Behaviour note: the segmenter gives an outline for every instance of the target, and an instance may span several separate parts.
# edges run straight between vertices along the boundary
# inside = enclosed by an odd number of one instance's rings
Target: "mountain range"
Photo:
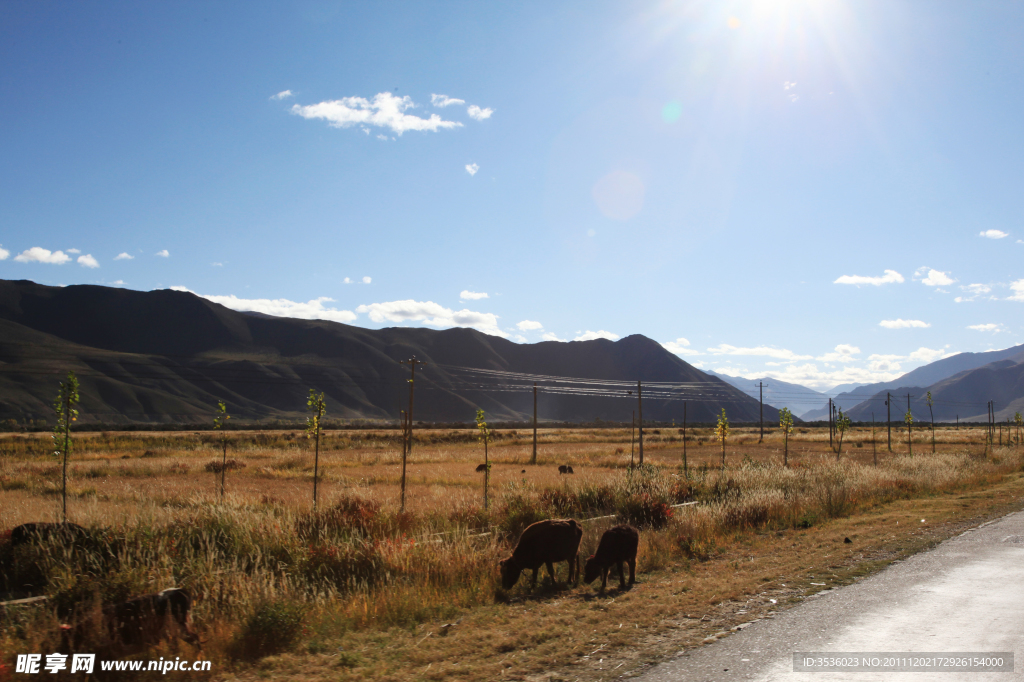
[[[804,413],[815,409],[823,400],[827,401],[829,395],[803,386],[767,377],[756,379],[749,379],[727,375],[710,370],[704,370],[710,375],[717,377],[743,391],[748,395],[755,397],[759,396],[763,386],[763,394],[765,403],[779,409],[787,406],[795,416],[804,419]]]
[[[400,363],[414,356],[427,364],[417,369],[414,415],[418,422],[471,422],[480,407],[490,420],[528,420],[533,414],[532,382],[538,381],[537,415],[541,421],[629,421],[637,405],[635,389],[624,382],[666,382],[675,386],[650,390],[642,405],[645,421],[681,421],[683,402],[667,399],[670,391],[687,391],[687,418],[692,422],[712,422],[723,407],[733,422],[758,421],[760,403],[733,386],[695,368],[647,337],[634,334],[623,339],[519,344],[470,329],[389,328],[373,330],[328,321],[285,318],[237,312],[185,291],[160,290],[148,292],[89,285],[51,287],[27,281],[0,280],[0,419],[52,418],[51,403],[66,372],[74,369],[81,383],[81,419],[85,423],[196,423],[212,421],[214,406],[222,399],[234,417],[250,421],[303,419],[309,389],[325,393],[329,418],[395,420],[409,404],[410,368]],[[554,376],[622,382],[595,395],[592,390],[558,381]],[[766,404],[764,420],[777,422],[777,410]]]

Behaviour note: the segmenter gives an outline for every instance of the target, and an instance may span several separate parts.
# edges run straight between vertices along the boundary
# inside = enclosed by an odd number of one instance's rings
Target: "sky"
[[[0,277],[54,285],[97,284],[143,290],[182,288],[237,310],[337,321],[369,328],[468,326],[521,343],[646,335],[697,367],[740,376],[776,378],[824,390],[839,384],[885,381],[952,353],[998,349],[1024,343],[1024,4],[1011,2],[782,0],[737,2],[219,2],[7,2],[0,7]]]

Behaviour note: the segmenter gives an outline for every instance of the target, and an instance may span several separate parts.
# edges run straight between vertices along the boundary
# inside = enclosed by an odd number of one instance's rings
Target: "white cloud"
[[[8,250],[2,248],[2,245],[0,245],[0,261],[5,260],[9,257],[10,253]]]
[[[1009,287],[1014,292],[1013,295],[1009,296],[1007,300],[1018,301],[1024,301],[1024,278],[1010,283]]]
[[[566,340],[558,337],[555,333],[547,332],[542,335],[542,340],[547,341],[566,342]]]
[[[1002,231],[997,229],[988,229],[990,230],[983,231],[979,233],[979,236],[991,239],[1000,239],[1009,236],[1008,233]]]
[[[406,131],[433,131],[461,127],[463,123],[443,120],[436,114],[431,114],[429,118],[422,118],[405,112],[416,106],[408,96],[400,97],[385,92],[376,94],[372,101],[359,97],[350,97],[304,106],[296,104],[290,109],[293,113],[308,119],[322,119],[327,121],[331,127],[344,128],[356,125],[374,126],[389,129],[400,136]]]
[[[465,101],[461,99],[449,97],[447,95],[439,94],[431,94],[431,104],[436,107],[443,108],[452,105],[460,105],[465,104]]]
[[[497,322],[498,317],[494,314],[471,311],[466,309],[455,311],[430,301],[403,300],[358,306],[356,313],[367,314],[374,323],[418,321],[430,326],[445,328],[450,327],[471,327],[487,334],[504,337],[509,335],[500,329]]]
[[[167,249],[163,249],[155,254],[157,256],[165,258],[168,258],[170,254],[168,250]]]
[[[78,257],[77,262],[84,267],[93,268],[99,268],[100,266],[97,260],[90,254],[86,254]]]
[[[969,302],[975,300],[978,296],[988,294],[992,291],[991,286],[979,283],[973,283],[968,285],[959,287],[964,291],[968,292],[971,295],[964,297],[957,297],[953,300],[958,303],[965,302]]]
[[[933,362],[941,358],[953,355],[944,349],[930,349],[925,347],[921,347],[908,355],[906,359],[913,362],[914,361],[926,364]]]
[[[523,320],[516,324],[517,328],[521,331],[530,331],[539,330],[543,329],[543,325],[539,321]]]
[[[847,363],[856,360],[853,356],[861,352],[859,348],[848,344],[840,344],[835,347],[834,351],[815,358],[820,361],[830,363],[830,362]]]
[[[868,367],[871,371],[880,372],[895,372],[901,369],[900,361],[904,360],[904,356],[892,354],[872,354],[867,359],[868,363]]]
[[[880,326],[890,329],[915,328],[927,328],[931,326],[930,324],[919,320],[904,320],[901,318],[893,320],[884,320],[879,323]]]
[[[214,267],[223,267],[223,263],[219,262],[211,262],[210,265]]]
[[[493,109],[489,108],[482,108],[475,105],[470,105],[467,110],[468,115],[475,120],[481,121],[490,118],[493,113]]]
[[[113,286],[124,286],[125,284],[126,283],[122,280],[117,280],[110,283]]]
[[[125,252],[123,252],[119,254],[114,258],[115,261],[122,260],[131,260],[135,257]]]
[[[467,290],[463,290],[460,294],[460,300],[477,300],[489,298],[489,296],[487,293],[479,292],[475,292]]]
[[[945,286],[953,284],[956,280],[951,278],[948,273],[929,268],[927,266],[918,269],[915,273],[914,279],[919,279],[925,286]]]
[[[32,247],[16,256],[14,260],[21,263],[35,262],[60,265],[68,262],[71,260],[70,256],[59,250],[54,252],[48,250],[40,247]]]
[[[287,317],[312,320],[318,319],[345,323],[349,323],[357,319],[357,315],[351,311],[334,309],[323,304],[334,300],[328,297],[322,297],[306,302],[297,302],[286,299],[242,299],[233,295],[225,296],[199,294],[181,286],[171,286],[172,290],[192,293],[205,299],[234,310],[246,312],[254,312],[281,317]]]
[[[293,92],[289,89],[290,90],[285,90],[271,96],[269,99],[274,100],[282,100],[293,97]]]
[[[897,271],[886,269],[883,276],[879,277],[875,277],[854,275],[842,275],[833,282],[837,284],[866,285],[878,286],[890,283],[901,283],[905,281],[903,276]]]
[[[72,248],[65,251],[69,254],[76,254],[76,255],[81,253],[81,250],[76,248]]]
[[[345,277],[343,281],[344,284],[349,284],[353,283],[353,280],[351,278],[347,277]]]
[[[788,361],[807,360],[812,359],[812,356],[797,354],[789,350],[773,348],[764,346],[749,348],[737,347],[726,344],[721,344],[716,347],[709,348],[707,352],[717,355],[732,355],[765,356]]]
[[[600,339],[605,339],[613,341],[619,339],[619,336],[613,333],[604,330],[594,331],[588,330],[581,333],[577,332],[579,335],[572,340],[577,341],[586,341]]]
[[[473,176],[478,172],[479,168],[478,164],[472,163],[465,166],[467,173]]]
[[[372,278],[368,276],[364,276],[363,278],[362,276],[361,282],[364,284],[371,284],[372,280]]]
[[[528,343],[528,339],[526,337],[517,334],[513,338],[513,340],[519,343]]]
[[[675,341],[663,342],[660,344],[670,352],[677,355],[693,356],[704,354],[690,347],[690,343],[685,337],[679,337]]]
[[[997,333],[1004,330],[1002,324],[989,323],[987,324],[981,324],[971,325],[966,328],[969,329],[984,332],[990,332]]]

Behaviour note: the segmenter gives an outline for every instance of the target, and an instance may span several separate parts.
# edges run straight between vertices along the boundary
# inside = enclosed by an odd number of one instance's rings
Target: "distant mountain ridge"
[[[758,398],[759,392],[759,384],[764,383],[764,403],[779,409],[787,406],[794,415],[803,420],[803,414],[819,404],[822,399],[827,400],[828,395],[803,386],[767,377],[756,379],[749,379],[719,373],[712,370],[704,370],[709,374],[719,378],[736,387],[752,397]]]
[[[234,311],[187,292],[163,290],[148,292],[97,286],[48,287],[28,281],[0,280],[0,418],[49,417],[58,382],[70,368],[81,376],[83,422],[209,422],[215,402],[223,399],[236,417],[254,420],[301,418],[310,387],[326,394],[330,418],[394,419],[408,406],[408,368],[398,363],[414,355],[428,364],[417,372],[415,415],[417,421],[471,421],[479,407],[492,419],[523,420],[532,417],[532,393],[525,391],[510,392],[500,387],[504,380],[468,379],[454,367],[607,380],[689,383],[702,398],[688,401],[688,419],[711,422],[723,406],[732,421],[757,421],[759,402],[721,380],[704,374],[645,336],[634,335],[615,341],[516,343],[469,329],[390,328],[371,330],[333,322],[254,315]],[[551,421],[629,421],[637,397],[623,391],[622,399],[543,392],[538,397],[539,417]],[[644,420],[681,420],[682,403],[652,397],[643,399]],[[764,419],[777,419],[777,410],[766,405]]]

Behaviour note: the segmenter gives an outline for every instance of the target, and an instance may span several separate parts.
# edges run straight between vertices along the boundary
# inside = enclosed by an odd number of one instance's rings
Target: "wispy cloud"
[[[91,268],[100,268],[100,265],[96,259],[90,254],[86,254],[78,257],[77,262],[84,267]]]
[[[467,173],[473,176],[478,172],[479,168],[478,164],[474,163],[465,165],[465,169]]]
[[[996,229],[989,229],[979,233],[979,236],[986,238],[993,239],[1001,239],[1009,236],[1009,234],[1000,230]]]
[[[691,348],[689,340],[683,337],[679,337],[675,341],[663,342],[660,344],[671,353],[682,356],[692,356],[700,355],[704,354],[693,348]]]
[[[517,328],[521,331],[532,331],[539,330],[543,329],[543,325],[538,321],[524,320],[517,323]]]
[[[170,256],[168,249],[164,249],[155,253],[156,256],[160,257],[167,258]]]
[[[957,297],[953,300],[958,303],[965,302],[969,302],[974,300],[979,296],[988,294],[992,291],[991,286],[979,283],[974,283],[959,287],[970,295]]]
[[[984,332],[990,332],[997,333],[1004,330],[1003,325],[996,323],[990,323],[986,324],[969,325],[967,329]]]
[[[223,267],[223,263],[221,262],[212,262],[209,264],[213,267]]]
[[[504,337],[509,335],[499,328],[496,315],[467,310],[456,311],[430,301],[402,300],[358,306],[355,312],[368,315],[371,321],[376,323],[393,322],[421,322],[430,326],[445,328],[454,327],[471,327],[487,334]]]
[[[269,99],[274,100],[282,100],[293,97],[293,92],[289,89],[290,90],[285,90],[271,96]]]
[[[76,255],[81,253],[81,250],[76,248],[70,248],[72,249],[68,249],[65,251],[69,254],[76,254]]]
[[[365,276],[361,278],[361,282],[368,285],[372,283],[372,278],[368,276]]]
[[[754,347],[737,347],[726,344],[721,344],[716,347],[708,348],[708,352],[715,355],[765,356],[787,361],[810,360],[812,356],[798,354],[786,349],[781,349],[764,346]]]
[[[316,319],[347,323],[354,321],[358,316],[351,311],[337,309],[323,305],[334,300],[328,297],[322,297],[306,302],[297,302],[286,299],[245,299],[232,295],[224,296],[199,294],[181,286],[171,286],[172,290],[192,293],[205,299],[234,310],[245,312],[254,312],[281,317],[286,317],[311,320]]]
[[[489,108],[484,108],[474,105],[470,105],[467,110],[468,115],[475,120],[481,121],[490,118],[493,113],[493,109]]]
[[[1014,293],[1006,299],[1008,300],[1017,301],[1024,301],[1024,279],[1020,279],[1010,283],[1009,287]]]
[[[460,300],[477,300],[490,298],[488,294],[483,292],[475,292],[467,290],[463,290],[460,294]]]
[[[613,333],[603,330],[596,331],[586,330],[585,332],[581,333],[572,340],[577,341],[586,341],[600,339],[605,339],[613,341],[617,340],[621,337]]]
[[[462,127],[463,123],[444,120],[436,114],[431,114],[428,119],[405,113],[416,106],[409,96],[400,97],[385,92],[377,94],[371,101],[361,97],[348,97],[305,106],[296,104],[291,108],[291,112],[307,119],[321,119],[327,121],[331,127],[344,128],[356,125],[373,126],[389,129],[399,136],[408,131],[433,131]]]
[[[135,257],[125,252],[123,252],[119,254],[114,258],[115,261],[124,260],[131,260]]]
[[[855,275],[845,275],[841,276],[834,281],[835,284],[864,285],[880,286],[884,284],[895,283],[902,283],[905,281],[903,276],[895,270],[886,269],[883,276],[876,277]]]
[[[61,265],[70,261],[71,257],[59,250],[54,252],[41,247],[31,247],[14,257],[14,261],[25,263],[34,262]]]
[[[546,332],[541,337],[543,341],[566,342],[566,339],[559,338],[557,335],[551,332]]]
[[[846,344],[841,344],[836,346],[833,352],[827,353],[816,358],[817,360],[828,363],[836,362],[841,363],[848,363],[856,360],[855,356],[861,352],[858,347]]]
[[[465,100],[450,97],[443,94],[431,94],[431,104],[436,107],[441,108],[447,107],[453,105],[460,105],[465,104]]]
[[[901,318],[893,320],[883,320],[878,324],[885,328],[892,329],[915,328],[927,328],[931,326],[930,324],[919,320],[904,320]]]
[[[950,277],[949,273],[933,269],[926,266],[915,271],[914,280],[920,280],[925,286],[947,286],[953,284],[956,280]]]
[[[345,277],[343,281],[344,284],[352,284],[353,282],[353,280],[351,278],[347,277]]]
[[[8,250],[2,248],[2,245],[0,245],[0,261],[5,260],[9,257],[10,253]]]

